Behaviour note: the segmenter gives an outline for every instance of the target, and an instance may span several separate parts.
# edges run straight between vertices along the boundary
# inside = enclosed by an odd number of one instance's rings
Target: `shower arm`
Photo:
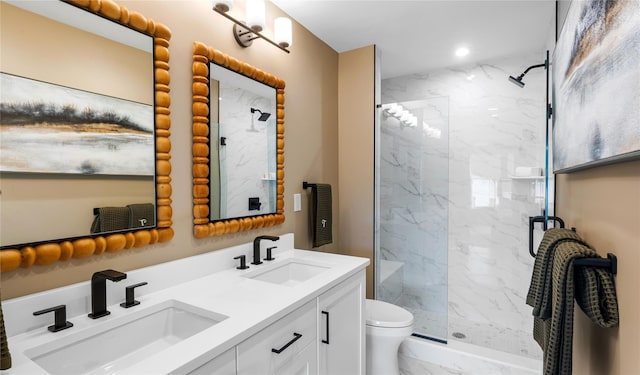
[[[519,77],[519,79],[522,79],[530,70],[535,68],[544,67],[546,68],[547,64],[546,61],[545,63],[534,65],[531,66],[526,69]]]

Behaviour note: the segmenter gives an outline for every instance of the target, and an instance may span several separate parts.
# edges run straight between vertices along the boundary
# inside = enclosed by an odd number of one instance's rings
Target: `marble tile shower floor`
[[[543,355],[542,351],[532,336],[532,332],[525,332],[512,329],[493,324],[488,325],[460,319],[450,319],[449,326],[448,340],[455,340],[504,352],[534,359],[542,359]],[[458,333],[465,334],[463,338],[458,337]]]
[[[457,369],[441,366],[437,364],[426,362],[404,355],[399,355],[399,365],[400,375],[531,375],[531,372],[517,369],[507,366],[495,366],[491,368],[471,371],[469,370]]]
[[[488,325],[460,319],[452,319],[448,321],[444,314],[401,305],[414,315],[414,332],[434,338],[448,341],[453,340],[489,348],[508,353],[536,359],[542,359],[542,351],[532,337],[532,333],[515,330],[492,324]]]

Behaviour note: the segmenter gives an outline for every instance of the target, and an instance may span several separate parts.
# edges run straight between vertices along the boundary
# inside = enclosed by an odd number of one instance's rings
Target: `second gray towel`
[[[149,203],[144,203],[140,204],[135,204],[127,205],[129,211],[129,228],[137,228],[154,226],[155,222],[155,208],[153,204]]]

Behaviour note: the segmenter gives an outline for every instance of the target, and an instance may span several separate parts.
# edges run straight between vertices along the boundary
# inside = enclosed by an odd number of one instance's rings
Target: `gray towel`
[[[586,245],[578,235],[572,230],[561,228],[552,228],[545,231],[543,238],[537,251],[529,290],[526,299],[526,303],[534,308],[533,315],[542,319],[548,319],[551,315],[551,288],[553,255],[557,246],[564,242],[578,242]]]
[[[610,328],[619,325],[619,314],[615,284],[614,275],[608,270],[600,268],[584,267],[580,267],[575,271],[576,300],[581,309],[590,319],[596,325],[603,328]]]
[[[98,233],[115,231],[129,229],[129,217],[130,211],[128,207],[102,207],[94,209],[95,217],[91,227],[91,233]]]
[[[153,204],[149,203],[142,204],[132,204],[127,206],[130,211],[128,224],[130,228],[134,228],[149,227],[155,225],[155,208]]]
[[[594,250],[578,242],[563,242],[557,246],[553,256],[552,277],[552,302],[550,318],[544,321],[541,326],[543,332],[537,332],[538,337],[534,337],[538,343],[544,343],[543,349],[544,375],[572,375],[572,351],[574,304],[575,288],[573,275],[583,271],[581,266],[574,270],[573,262],[575,259],[598,256]]]
[[[312,215],[313,247],[317,247],[332,243],[332,206],[331,185],[327,184],[316,184],[316,186],[312,188]]]

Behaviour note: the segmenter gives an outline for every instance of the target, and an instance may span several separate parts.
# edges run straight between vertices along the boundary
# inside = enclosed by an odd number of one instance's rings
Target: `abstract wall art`
[[[0,73],[0,85],[2,89],[0,97],[0,172],[49,173],[96,175],[122,175],[153,176],[155,163],[154,138],[154,121],[153,106],[139,103],[4,73]]]
[[[555,173],[570,172],[581,169],[640,157],[640,0],[573,0],[570,6],[561,32],[558,39],[552,62],[553,86],[553,142],[554,150],[553,163]]]

